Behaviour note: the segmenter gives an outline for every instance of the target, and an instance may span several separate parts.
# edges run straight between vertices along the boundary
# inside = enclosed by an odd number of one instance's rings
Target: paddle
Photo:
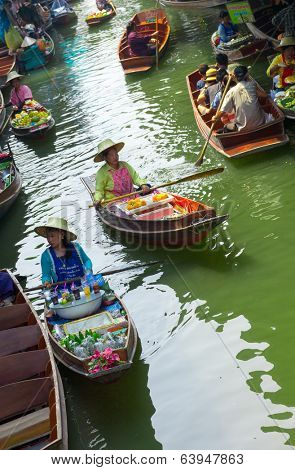
[[[114,270],[101,272],[100,272],[96,274],[100,274],[104,276],[110,275],[122,272],[133,269],[149,266],[160,263],[160,261],[153,261],[148,263],[137,265],[127,266],[127,267]],[[66,283],[70,283],[78,281],[82,279],[82,277],[76,277],[74,278],[65,280],[54,283],[51,284],[51,288],[59,285],[63,285]],[[38,286],[24,289],[24,292],[30,292],[40,290],[44,288],[43,284]]]
[[[203,164],[204,156],[209,142],[213,132],[216,122],[217,121],[213,121],[210,130],[209,134],[206,141],[203,146],[198,158],[196,162],[195,161],[195,166],[199,166]],[[230,74],[222,95],[217,111],[215,115],[217,115],[218,114],[220,110],[227,92],[232,79],[231,75]]]
[[[151,191],[164,187],[186,182],[191,181],[205,177],[212,176],[216,174],[220,173],[224,171],[224,167],[217,167],[219,168],[215,168],[201,172],[196,173],[173,181],[162,183],[159,185],[150,188],[149,191]],[[143,190],[138,190],[140,191],[135,191],[131,193],[125,194],[121,196],[116,197],[110,200],[101,203],[104,204],[108,204],[134,195],[141,194]],[[89,208],[94,207],[94,204],[90,205],[89,204]]]
[[[4,131],[14,111],[12,109],[11,111],[8,115],[7,119],[6,120],[3,124],[0,129],[0,134]]]
[[[158,14],[159,4],[159,0],[157,0],[156,7],[156,41],[156,70],[160,69],[159,68],[159,51],[158,30]]]

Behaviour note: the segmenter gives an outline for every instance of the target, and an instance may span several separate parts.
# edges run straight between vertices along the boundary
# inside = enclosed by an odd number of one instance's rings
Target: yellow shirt
[[[273,67],[282,64],[284,64],[284,62],[282,54],[278,55],[273,59],[273,60],[267,70],[267,76],[270,77],[270,72]],[[282,76],[284,71],[284,67],[280,67],[279,76],[277,87],[278,88],[283,88],[282,80]],[[295,65],[295,59],[292,60],[287,62],[286,61],[286,65]]]

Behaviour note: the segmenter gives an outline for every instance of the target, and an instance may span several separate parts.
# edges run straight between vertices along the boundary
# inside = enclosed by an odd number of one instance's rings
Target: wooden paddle
[[[210,130],[209,134],[206,141],[203,146],[198,158],[195,164],[195,166],[199,166],[203,164],[204,156],[209,142],[213,132],[216,122],[217,121],[213,121]],[[232,79],[233,78],[230,74],[222,95],[217,111],[215,115],[217,115],[218,114],[220,110],[227,92]]]
[[[159,68],[159,49],[158,32],[158,14],[159,4],[159,0],[157,0],[156,7],[156,41],[156,70],[160,69]]]
[[[108,271],[100,272],[96,274],[100,274],[104,276],[110,275],[122,272],[133,269],[140,268],[153,265],[160,263],[160,261],[152,261],[152,262],[136,265],[128,266],[124,268]],[[54,283],[52,283],[50,288],[60,285],[64,285],[66,283],[70,283],[79,281],[83,278],[81,277],[76,277],[74,278],[65,280]],[[35,287],[30,288],[26,288],[25,287],[24,292],[31,292],[44,289],[44,285],[40,285]]]
[[[186,182],[191,181],[205,177],[212,176],[216,174],[220,173],[224,171],[224,167],[217,167],[219,168],[215,168],[201,172],[196,173],[173,181],[162,183],[159,185],[150,188],[149,191],[151,191],[164,187]],[[116,197],[107,201],[102,202],[102,204],[107,204],[112,203],[119,200],[130,197],[134,195],[142,194],[142,190],[138,190],[131,193],[125,194],[121,196]],[[90,205],[89,204],[89,208],[94,207],[94,204]]]

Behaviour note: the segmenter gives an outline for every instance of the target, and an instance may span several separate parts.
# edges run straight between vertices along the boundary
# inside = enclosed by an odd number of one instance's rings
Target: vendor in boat
[[[273,119],[272,115],[266,114],[263,109],[259,101],[259,97],[267,97],[266,93],[258,89],[256,82],[249,77],[247,66],[237,66],[234,70],[234,77],[237,83],[227,92],[220,110],[212,119],[214,121],[219,121],[222,117],[234,112],[235,116],[235,131],[250,131],[256,129],[260,126],[269,122]],[[228,132],[227,126],[225,128],[219,131]]]
[[[143,35],[139,34],[136,30],[136,26],[134,22],[128,22],[126,33],[129,47],[132,53],[137,56],[148,56],[156,54],[156,44],[151,44],[151,40],[153,40],[158,34],[157,30],[153,33],[148,35]]]
[[[220,12],[219,16],[220,22],[220,24],[218,28],[218,36],[220,40],[221,47],[223,43],[227,43],[238,36],[238,30],[237,26],[233,24],[230,20],[230,18],[228,12],[224,10]]]
[[[96,0],[96,3],[98,10],[103,11],[101,10],[112,11],[113,9],[112,3],[107,0]]]
[[[45,55],[46,55],[44,49],[42,52],[40,49],[40,44],[36,39],[29,36],[26,36],[23,41],[20,48],[16,51],[17,55],[17,59],[18,67],[21,73],[25,73],[35,68],[40,66],[45,65],[46,60]]]
[[[106,162],[98,171],[96,175],[96,185],[95,198],[96,204],[100,204],[103,201],[107,201],[118,196],[130,193],[134,191],[134,185],[139,187],[144,193],[148,192],[150,188],[145,179],[141,178],[133,168],[133,167],[126,162],[122,161],[119,161],[119,153],[124,146],[124,142],[114,143],[110,138],[101,142],[98,146],[98,153],[93,160],[96,162]]]
[[[27,85],[21,84],[21,78],[24,76],[19,74],[15,71],[13,71],[8,74],[6,84],[12,85],[12,89],[10,95],[10,99],[8,103],[3,107],[8,107],[12,106],[14,110],[21,110],[26,100],[30,100],[33,98],[31,89]]]
[[[282,90],[288,86],[288,84],[286,81],[287,77],[295,76],[295,37],[284,37],[281,41],[278,49],[281,53],[275,57],[268,68],[266,74],[274,79],[274,83],[275,93]]]
[[[52,283],[83,276],[92,270],[92,262],[86,254],[80,244],[76,242],[77,236],[69,229],[67,220],[63,218],[53,217],[49,217],[47,224],[35,227],[35,232],[39,235],[47,239],[49,246],[41,255],[42,283],[48,288]]]

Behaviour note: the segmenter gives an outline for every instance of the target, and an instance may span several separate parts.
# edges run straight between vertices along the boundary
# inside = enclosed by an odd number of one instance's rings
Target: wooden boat
[[[249,1],[255,21],[251,23],[246,23],[249,30],[256,38],[260,39],[264,39],[268,41],[274,48],[278,46],[280,41],[277,38],[279,33],[276,28],[272,23],[272,19],[274,16],[274,11],[272,7],[272,0],[265,0],[256,4],[255,5],[254,0]]]
[[[13,120],[15,116],[18,113],[14,113],[10,119],[10,123],[11,125],[12,131],[17,137],[28,138],[32,139],[44,137],[54,126],[55,122],[54,118],[50,115],[50,120],[45,123],[38,125],[27,127],[17,127],[13,125]],[[45,107],[44,110],[48,112]]]
[[[277,107],[268,96],[264,98],[260,98],[260,102],[265,112],[273,114],[274,120],[252,131],[229,132],[222,134],[215,132],[223,126],[221,122],[217,123],[209,142],[214,149],[229,158],[237,158],[246,156],[255,153],[263,151],[268,151],[279,146],[285,145],[289,140],[284,130],[284,115],[281,110]],[[209,135],[212,122],[211,120],[215,113],[215,110],[211,110],[206,116],[202,116],[199,111],[197,105],[197,101],[200,91],[196,89],[196,83],[201,77],[197,69],[186,77],[188,89],[196,122],[199,129],[204,138],[207,139]],[[259,84],[258,87],[262,90]]]
[[[188,205],[192,205],[193,209],[191,212],[181,213],[177,213],[173,210],[173,217],[145,220],[128,216],[113,210],[115,205],[109,204],[103,207],[98,207],[97,211],[102,223],[112,231],[121,235],[124,240],[128,243],[135,244],[144,244],[152,247],[157,246],[175,248],[181,248],[202,243],[213,229],[227,219],[229,215],[217,216],[215,209],[209,207],[202,203],[178,196],[172,195],[176,200]],[[95,183],[95,174],[91,177],[81,178],[94,203]]]
[[[226,0],[160,0],[160,3],[165,6],[177,8],[186,8],[190,9],[195,8],[210,8],[222,5],[226,3]]]
[[[211,37],[211,45],[215,53],[222,53],[226,54],[229,60],[229,63],[233,63],[261,53],[266,52],[269,48],[268,41],[265,39],[259,39],[255,38],[251,35],[247,36],[236,48],[229,48],[226,44],[217,47],[216,43],[217,31]]]
[[[0,158],[0,179],[4,169],[7,174],[7,181],[5,187],[2,191],[0,189],[0,218],[5,214],[14,202],[18,196],[21,190],[22,186],[22,178],[18,169],[14,161],[12,153],[9,147],[9,152],[0,154],[3,158]]]
[[[62,383],[55,362],[50,344],[37,314],[15,277],[8,271],[3,271],[8,273],[12,279],[14,284],[16,297],[15,302],[9,306],[0,307],[0,398],[1,402],[0,413],[0,449],[42,449],[51,450],[67,448],[67,433],[66,410]]]
[[[0,86],[1,86],[5,85],[7,76],[10,71],[14,68],[16,59],[14,55],[8,55],[8,50],[5,55],[1,55],[0,58]],[[3,54],[6,53],[4,49]]]
[[[54,0],[54,1],[50,9],[52,18],[52,21],[53,25],[66,25],[70,23],[75,19],[77,18],[77,15],[73,9],[68,3],[63,0]]]
[[[117,379],[127,370],[131,367],[137,345],[137,333],[136,328],[132,319],[121,299],[117,296],[117,300],[125,312],[125,323],[124,325],[127,329],[127,338],[125,347],[120,349],[115,349],[114,352],[118,353],[122,362],[123,362],[107,370],[100,371],[96,373],[90,373],[88,367],[90,357],[83,359],[78,357],[68,350],[63,347],[53,334],[54,326],[54,321],[49,315],[52,313],[46,307],[45,312],[45,323],[51,345],[56,359],[69,369],[74,372],[92,381],[104,383],[107,383]],[[59,318],[59,325],[61,324]]]
[[[85,20],[89,27],[90,26],[96,26],[101,24],[109,20],[115,16],[116,16],[116,8],[115,6],[111,1],[110,4],[112,6],[112,10],[108,13],[110,14],[101,17],[93,18],[86,18],[86,20]]]
[[[170,34],[170,26],[164,10],[160,9],[154,9],[141,12],[135,15],[134,16],[131,21],[136,24],[136,31],[143,36],[150,34],[156,31],[156,21],[157,19],[159,33],[158,37],[159,43],[159,58],[162,57],[167,47],[168,41]],[[133,55],[129,47],[127,37],[125,31],[120,40],[118,52],[120,61],[126,75],[127,74],[137,72],[143,72],[148,70],[152,67],[156,60],[156,55],[148,56],[137,56]]]

